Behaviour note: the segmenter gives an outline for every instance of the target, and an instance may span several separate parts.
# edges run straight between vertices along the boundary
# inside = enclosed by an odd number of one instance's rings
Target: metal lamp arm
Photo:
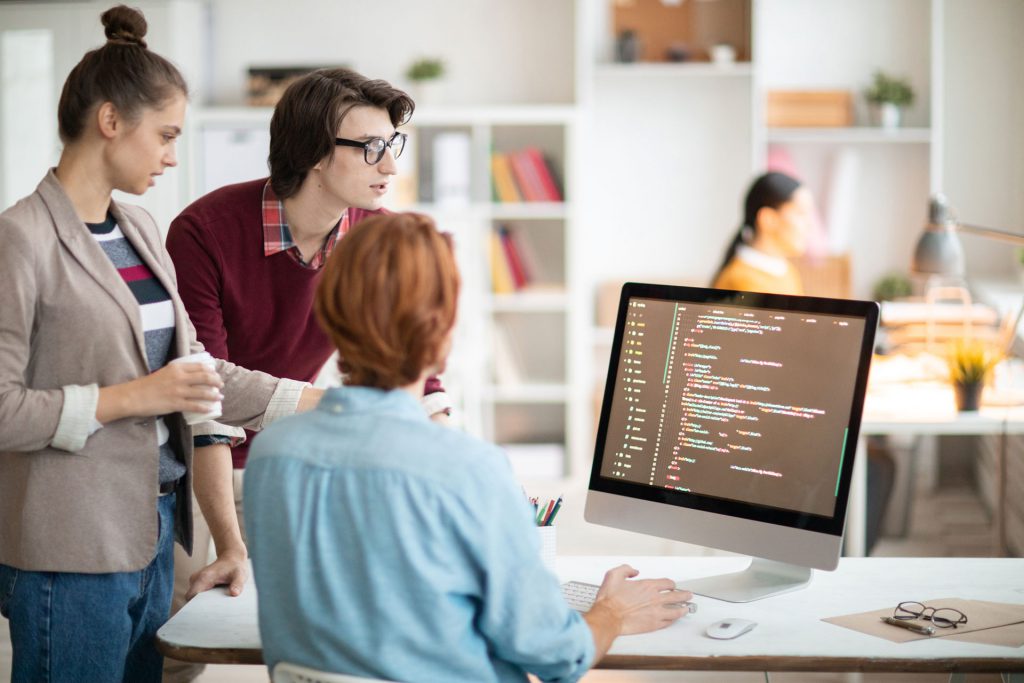
[[[1015,244],[1024,246],[1024,235],[996,229],[957,222],[956,229],[966,233],[975,234]]]

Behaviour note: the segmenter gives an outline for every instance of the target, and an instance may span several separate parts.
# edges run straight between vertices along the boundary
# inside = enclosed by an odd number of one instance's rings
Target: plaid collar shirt
[[[339,238],[347,232],[349,227],[349,215],[347,209],[337,224],[328,234],[323,244],[308,262],[303,261],[301,253],[294,240],[290,229],[285,219],[283,201],[277,198],[268,179],[264,187],[262,201],[262,208],[264,255],[269,256],[285,251],[297,264],[312,270],[318,270],[323,266]]]

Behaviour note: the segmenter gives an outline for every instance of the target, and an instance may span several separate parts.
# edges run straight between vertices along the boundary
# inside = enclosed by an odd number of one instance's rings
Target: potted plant
[[[908,80],[888,75],[879,69],[874,74],[872,85],[866,90],[865,95],[868,102],[877,109],[882,127],[890,129],[899,127],[903,108],[912,105],[915,96],[913,89]]]
[[[418,103],[426,104],[435,103],[439,100],[440,89],[443,77],[445,73],[445,63],[439,58],[429,58],[425,57],[415,60],[406,71],[406,77],[413,84],[414,98]]]
[[[953,385],[958,411],[978,410],[983,387],[992,369],[1002,357],[981,340],[968,338],[955,341],[951,344],[947,360],[951,381]]]
[[[875,301],[881,302],[886,301],[893,301],[903,298],[908,297],[912,295],[912,284],[910,280],[907,276],[900,273],[892,273],[885,276],[876,283],[873,293]]]

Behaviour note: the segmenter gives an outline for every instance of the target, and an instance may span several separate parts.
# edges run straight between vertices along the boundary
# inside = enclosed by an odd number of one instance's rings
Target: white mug
[[[211,402],[210,410],[204,413],[190,412],[183,411],[183,417],[188,425],[193,425],[204,422],[217,419],[222,415],[222,402],[219,400],[215,402]],[[171,363],[196,363],[201,364],[211,369],[216,369],[216,361],[208,352],[204,351],[173,359]]]

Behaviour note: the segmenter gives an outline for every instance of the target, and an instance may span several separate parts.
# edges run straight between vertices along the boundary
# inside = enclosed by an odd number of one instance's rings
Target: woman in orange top
[[[749,189],[744,202],[744,221],[728,249],[722,263],[713,280],[713,288],[799,295],[804,294],[801,278],[789,259],[804,254],[813,219],[813,198],[809,190],[797,180],[783,173],[769,172],[756,179]]]

